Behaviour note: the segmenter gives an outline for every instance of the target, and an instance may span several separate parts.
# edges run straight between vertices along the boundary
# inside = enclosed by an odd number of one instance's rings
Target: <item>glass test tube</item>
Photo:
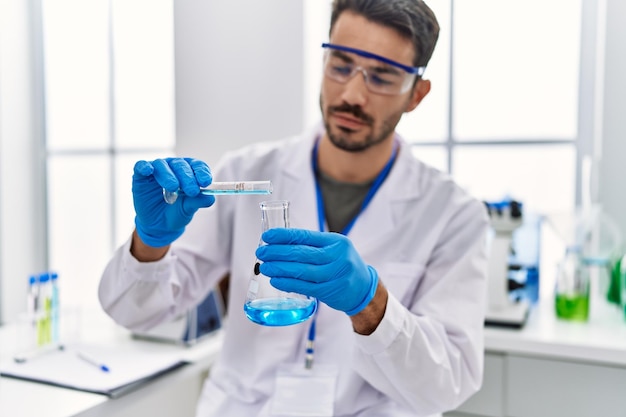
[[[239,195],[243,194],[248,195],[266,195],[271,194],[273,190],[271,181],[234,181],[230,182],[214,182],[207,187],[200,187],[200,193],[204,195]],[[170,192],[163,189],[164,200],[169,204],[173,204],[177,199],[179,193],[184,193],[180,189],[174,192]]]

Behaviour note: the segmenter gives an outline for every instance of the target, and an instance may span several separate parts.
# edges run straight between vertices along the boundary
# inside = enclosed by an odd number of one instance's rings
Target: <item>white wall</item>
[[[605,210],[620,225],[622,236],[626,238],[626,48],[624,44],[626,37],[626,2],[622,0],[606,0],[607,11],[606,16],[606,52],[604,80],[604,94],[602,120],[602,143],[599,185],[599,198]]]
[[[27,281],[29,274],[43,270],[45,263],[45,224],[43,220],[44,205],[43,182],[43,160],[37,150],[36,144],[41,140],[40,105],[35,86],[37,74],[30,32],[30,16],[29,7],[33,2],[7,0],[0,0],[0,322],[13,321],[19,311],[25,311]]]
[[[178,155],[198,157],[213,165],[225,151],[256,141],[277,139],[297,133],[303,128],[303,6],[301,0],[268,0],[212,1],[178,0],[174,2],[175,12],[176,133]]]

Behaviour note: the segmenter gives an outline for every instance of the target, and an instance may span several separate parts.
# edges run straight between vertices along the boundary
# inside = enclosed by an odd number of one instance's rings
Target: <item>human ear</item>
[[[425,96],[429,93],[431,86],[430,80],[422,79],[418,79],[416,84],[413,88],[410,99],[407,104],[405,112],[410,112],[415,109]]]

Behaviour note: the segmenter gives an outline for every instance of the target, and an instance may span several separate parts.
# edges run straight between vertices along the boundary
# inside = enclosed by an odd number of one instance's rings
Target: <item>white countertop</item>
[[[100,412],[108,413],[115,408],[116,402],[103,395],[89,393],[3,377],[0,377],[0,416],[23,417],[41,416],[52,417],[61,417],[76,416],[91,412],[96,416]],[[136,398],[148,395],[154,395],[159,384],[171,384],[191,373],[199,373],[201,369],[207,369],[218,354],[222,343],[222,332],[217,332],[196,345],[188,347],[178,345],[137,340],[133,339],[128,331],[115,324],[101,313],[90,313],[82,320],[91,323],[81,334],[81,341],[120,345],[141,351],[157,351],[168,352],[192,363],[150,383],[146,386],[126,396]],[[0,326],[0,359],[11,357],[15,352],[15,343],[16,327],[11,325]]]
[[[543,301],[531,309],[527,323],[522,329],[508,329],[491,327],[485,328],[485,351],[490,352],[497,352],[575,360],[580,361],[597,362],[615,366],[626,366],[626,321],[623,310],[600,299],[592,299],[589,322],[584,323],[557,319],[554,310],[554,305],[552,301]]]
[[[548,301],[532,308],[526,325],[520,330],[488,327],[485,331],[485,350],[489,353],[501,353],[598,363],[614,366],[626,367],[626,320],[621,310],[604,302],[593,303],[589,322],[581,323],[558,320],[555,316],[553,304]],[[117,404],[104,396],[0,377],[0,415],[19,417],[42,415],[49,417],[64,417],[82,415],[96,415],[100,412],[110,413]],[[151,349],[178,351],[182,358],[192,361],[194,365],[182,368],[163,380],[140,390],[134,395],[139,396],[161,395],[155,393],[159,386],[165,384],[169,386],[190,372],[199,372],[198,368],[206,369],[218,354],[222,341],[221,333],[191,348],[180,346],[133,340],[127,331],[101,317],[84,338],[90,341],[100,340],[110,343],[119,343],[136,345],[138,349]],[[10,340],[15,336],[15,329],[3,325],[0,329],[0,358],[10,354]],[[118,400],[120,408],[125,404]]]

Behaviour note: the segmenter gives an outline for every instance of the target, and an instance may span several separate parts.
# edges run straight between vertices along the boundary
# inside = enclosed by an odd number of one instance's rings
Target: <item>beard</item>
[[[328,106],[327,111],[324,112],[322,97],[320,94],[319,102],[321,111],[324,116],[324,125],[328,136],[332,144],[339,149],[349,152],[362,152],[376,145],[385,141],[393,132],[404,111],[393,112],[390,116],[383,120],[379,130],[374,131],[374,118],[363,111],[361,107],[344,103],[338,106]],[[361,121],[372,129],[371,133],[366,136],[362,141],[356,142],[349,137],[355,132],[346,128],[340,128],[336,131],[332,131],[327,117],[335,113],[340,113],[349,114]]]

